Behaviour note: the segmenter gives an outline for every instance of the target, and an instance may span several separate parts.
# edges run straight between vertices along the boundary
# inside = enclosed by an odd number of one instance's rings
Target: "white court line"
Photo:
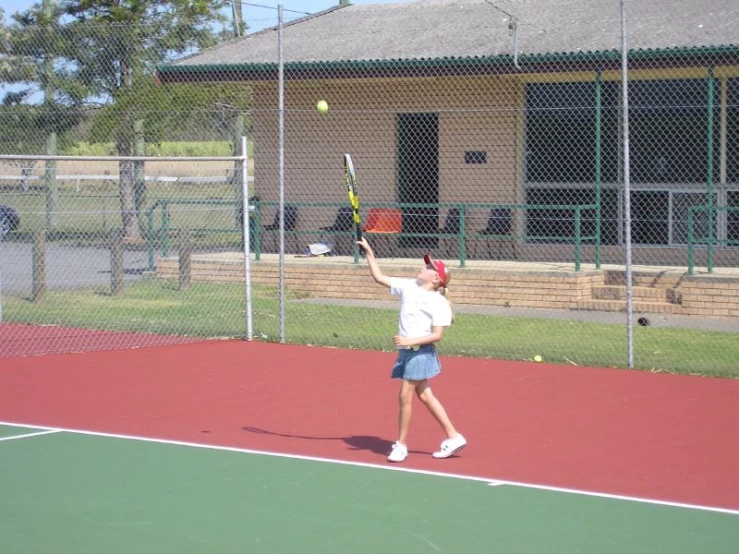
[[[74,429],[34,425],[21,423],[0,421],[0,425],[45,429],[49,432],[65,432],[77,434],[146,442],[221,451],[259,455],[283,458],[336,464],[356,467],[369,468],[472,481],[483,482],[492,487],[506,485],[516,487],[593,497],[704,511],[735,515],[739,515],[739,510],[694,504],[673,502],[647,498],[619,495],[582,490],[505,480],[487,477],[482,477],[409,468],[405,468],[393,465],[385,465],[275,452],[171,440]]]
[[[48,430],[39,432],[11,436],[7,437],[0,437],[0,442],[5,441],[26,438],[43,435],[57,433],[61,432],[61,430],[57,429]]]

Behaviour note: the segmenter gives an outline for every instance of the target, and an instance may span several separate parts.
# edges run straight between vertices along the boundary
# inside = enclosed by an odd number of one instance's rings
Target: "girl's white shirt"
[[[429,335],[432,331],[432,327],[439,326],[450,326],[452,322],[452,309],[445,297],[439,291],[432,291],[422,288],[415,279],[390,278],[390,294],[401,299],[401,305],[399,319],[399,334],[404,337],[411,338],[417,338]]]

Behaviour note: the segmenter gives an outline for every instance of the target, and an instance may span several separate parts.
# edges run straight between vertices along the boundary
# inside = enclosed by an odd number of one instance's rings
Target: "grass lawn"
[[[64,325],[73,327],[209,337],[245,337],[244,285],[219,283],[196,283],[187,291],[179,291],[175,282],[150,279],[128,284],[121,295],[113,297],[105,289],[83,289],[49,292],[43,303],[33,304],[26,297],[7,295],[3,297],[3,319],[9,322]],[[626,367],[626,327],[620,325],[531,318],[457,313],[455,323],[446,333],[440,347],[440,354],[530,361],[538,353],[546,362],[605,367]],[[635,327],[635,362],[637,369],[739,378],[739,334],[671,328]],[[391,338],[396,331],[397,313],[396,309],[376,308],[372,309],[296,302],[294,296],[285,303],[285,332],[287,342],[363,349],[392,350]],[[279,304],[276,289],[255,287],[253,291],[254,331],[257,339],[279,341]]]

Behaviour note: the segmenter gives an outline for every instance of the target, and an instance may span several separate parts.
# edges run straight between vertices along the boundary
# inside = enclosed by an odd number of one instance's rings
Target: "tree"
[[[51,0],[44,0],[41,5],[35,5],[31,10],[13,15],[14,23],[10,27],[0,26],[0,82],[16,85],[22,88],[8,90],[3,99],[0,120],[7,138],[0,147],[4,152],[25,154],[42,152],[48,155],[57,155],[58,137],[76,125],[81,117],[75,97],[71,97],[64,91],[71,86],[74,90],[74,83],[70,83],[56,65],[59,54],[63,48],[63,36],[58,31],[58,20],[60,12],[56,3]],[[56,165],[51,159],[45,162],[46,217],[48,229],[54,230],[58,222],[59,195],[56,177]],[[22,162],[22,172],[28,172],[32,169],[27,162]],[[35,94],[43,97],[42,101],[31,102]]]
[[[234,37],[223,11],[225,0],[64,0],[60,3],[44,0],[44,4],[13,16],[15,23],[9,28],[0,25],[0,83],[16,83],[25,87],[4,96],[6,105],[0,106],[0,125],[14,137],[13,152],[40,151],[43,137],[60,135],[60,145],[86,114],[90,119],[91,141],[113,142],[118,156],[144,155],[143,141],[159,142],[194,118],[224,113],[241,114],[250,106],[250,91],[246,87],[191,85],[157,86],[155,79],[156,66]],[[143,163],[122,160],[119,164],[119,187],[124,236],[130,241],[140,241],[143,221],[139,220],[145,200]]]
[[[237,85],[208,85],[183,83],[161,86],[149,75],[141,78],[135,87],[123,88],[117,93],[116,101],[101,108],[92,118],[89,139],[93,142],[105,143],[114,140],[118,145],[120,155],[122,145],[141,143],[152,144],[211,127],[220,128],[220,136],[229,136],[232,123],[235,117],[247,111],[251,104],[251,88]],[[143,218],[143,208],[146,203],[146,191],[143,178],[143,170],[139,162],[129,162],[126,177],[132,176],[131,200],[135,212],[139,217],[139,226],[142,230],[146,223]],[[135,155],[144,155],[143,149],[131,150]],[[120,179],[124,181],[124,170],[121,170]],[[130,240],[135,240],[131,234],[127,234]],[[123,199],[124,188],[120,188]]]
[[[119,157],[144,153],[134,145],[142,144],[147,132],[145,122],[154,120],[156,111],[172,111],[172,102],[162,98],[164,91],[154,86],[154,76],[157,65],[217,43],[224,35],[223,0],[170,1],[152,0],[66,0],[61,7],[69,20],[65,27],[67,34],[65,58],[71,62],[69,72],[89,101],[95,100],[104,107],[94,116],[97,121],[93,125],[98,139],[113,138]],[[142,233],[136,219],[145,200],[142,166],[130,161],[120,161],[119,166],[119,186],[124,237],[131,242],[139,241]],[[199,103],[196,96],[189,104]]]

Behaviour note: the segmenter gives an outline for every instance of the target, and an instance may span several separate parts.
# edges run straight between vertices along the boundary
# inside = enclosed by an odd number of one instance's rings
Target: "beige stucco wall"
[[[345,202],[342,155],[347,151],[353,156],[363,204],[397,201],[396,115],[400,113],[434,112],[439,115],[439,202],[519,202],[521,114],[519,107],[520,85],[516,79],[497,77],[306,81],[285,83],[285,189],[287,202]],[[255,186],[262,199],[274,201],[279,197],[277,85],[273,83],[256,83],[253,109]],[[337,207],[302,209],[298,223],[300,229],[313,229],[333,222]],[[487,164],[465,164],[464,153],[471,150],[487,152]],[[328,115],[318,114],[314,106],[319,99],[326,99],[330,107]]]

